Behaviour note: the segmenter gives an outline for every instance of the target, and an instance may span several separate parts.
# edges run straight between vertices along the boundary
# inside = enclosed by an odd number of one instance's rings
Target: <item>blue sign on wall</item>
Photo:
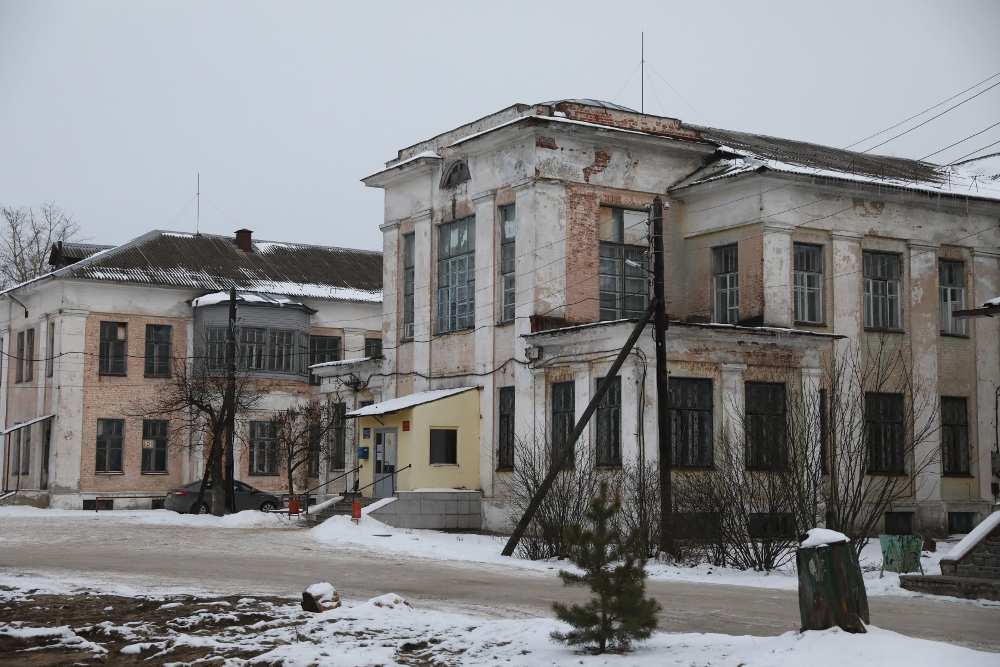
[[[357,456],[359,460],[369,460],[369,447],[365,446],[361,446],[363,447],[358,447]]]
[[[369,427],[364,427],[362,430],[362,438],[365,439],[370,439],[371,435],[371,428]]]

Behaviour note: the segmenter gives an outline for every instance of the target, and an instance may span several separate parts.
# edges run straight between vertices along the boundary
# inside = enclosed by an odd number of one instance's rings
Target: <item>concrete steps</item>
[[[345,494],[343,498],[335,503],[326,506],[316,511],[312,511],[307,515],[302,515],[301,522],[310,526],[315,526],[333,516],[351,516],[354,497],[352,494]],[[365,507],[375,501],[370,498],[360,497],[359,499],[362,507]]]

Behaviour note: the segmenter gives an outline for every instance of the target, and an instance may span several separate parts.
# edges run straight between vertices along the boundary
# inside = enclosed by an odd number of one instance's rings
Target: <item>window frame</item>
[[[239,369],[247,371],[269,371],[269,353],[268,348],[270,340],[269,329],[265,327],[239,327]]]
[[[459,465],[458,458],[458,428],[452,427],[430,427],[429,432],[429,465],[434,466],[455,466]],[[439,442],[435,443],[435,434],[445,434],[451,436],[443,443]],[[445,448],[444,454],[445,458],[441,460],[435,460],[436,445],[438,456],[442,455],[440,449],[442,443]],[[450,453],[450,460],[447,460]]]
[[[96,430],[95,465],[95,474],[124,474],[124,454],[125,420],[114,418],[98,418]],[[118,468],[114,469],[110,464],[113,451],[117,452]],[[104,429],[117,426],[118,433],[108,432]],[[102,458],[103,449],[103,466],[101,466]],[[112,432],[117,429],[111,428]]]
[[[712,270],[713,274],[712,289],[713,300],[712,313],[712,322],[722,324],[739,324],[740,318],[739,243],[730,243],[712,247]]]
[[[249,427],[250,443],[248,461],[248,476],[278,476],[278,452],[277,431],[275,423],[271,420],[250,420]],[[257,465],[262,454],[265,466]]]
[[[47,323],[47,339],[46,346],[45,369],[45,376],[50,378],[54,376],[54,362],[55,356],[54,352],[55,344],[55,321],[50,319]]]
[[[965,308],[967,290],[965,266],[965,261],[939,258],[938,266],[939,272],[939,305],[940,315],[939,332],[941,336],[968,337],[968,320],[964,318],[956,318],[951,315],[956,310],[961,310]],[[956,273],[961,279],[955,279]]]
[[[824,245],[795,242],[793,246],[793,316],[795,323],[819,326],[825,325],[825,294],[824,290],[825,270]],[[809,318],[811,300],[815,300],[813,307],[816,313],[816,318]]]
[[[145,327],[145,344],[144,377],[151,378],[171,378],[172,342],[173,329],[172,325],[166,324],[148,323]],[[166,331],[166,340],[157,340],[156,333]]]
[[[159,475],[168,474],[169,420],[155,419],[153,420],[143,420],[142,443],[140,462],[140,473],[146,475]],[[154,440],[154,446],[147,449],[144,444],[148,440]],[[157,465],[162,458],[162,466]]]
[[[402,234],[403,256],[402,264],[403,276],[403,311],[401,340],[405,341],[412,340],[414,336],[415,280],[415,232]]]
[[[690,469],[714,469],[714,383],[711,378],[677,377],[671,376],[668,381],[669,401],[669,425],[668,438],[674,467]],[[706,399],[707,407],[703,404],[692,406],[678,407],[683,401],[679,400],[685,388],[694,389],[694,393],[702,393],[695,400]],[[680,442],[676,437],[680,426],[686,426],[683,432],[690,436],[694,426],[698,426],[698,435],[701,439],[692,446],[692,442]],[[680,456],[678,451],[681,445],[687,445],[688,456]]]
[[[438,242],[437,275],[437,307],[436,328],[438,334],[446,334],[475,328],[476,316],[475,301],[476,267],[475,263],[476,239],[476,219],[474,215],[439,225],[437,230]],[[446,236],[458,238],[457,249],[453,239],[446,240]]]
[[[342,356],[342,336],[322,334],[309,334],[309,365],[341,360]],[[321,378],[314,374],[310,369],[309,376],[309,384],[316,386],[321,385]]]
[[[127,376],[127,365],[128,323],[117,321],[101,321],[99,328],[99,376]],[[124,338],[119,337],[121,330],[124,330]]]
[[[905,401],[903,395],[899,393],[883,392],[865,392],[865,406],[866,474],[873,475],[906,475],[905,446],[906,431],[905,422]],[[873,454],[877,445],[885,447],[886,426],[896,430],[897,442],[893,447],[895,451],[882,453],[879,458],[885,460],[886,466],[873,467]],[[883,419],[876,421],[874,415],[876,405],[869,401],[879,401],[878,416],[883,417],[885,412],[885,407],[889,400],[898,403],[899,412],[898,419]],[[877,425],[883,427],[879,430],[878,443],[873,440],[873,427]],[[898,466],[894,464],[898,458]]]
[[[513,470],[515,465],[515,415],[516,395],[514,386],[504,386],[497,389],[498,398],[497,451],[497,470]]]
[[[374,338],[366,337],[364,343],[364,356],[373,359],[379,359],[383,357],[382,338]]]
[[[26,330],[26,345],[24,355],[25,368],[23,382],[32,382],[34,378],[35,350],[35,330],[33,327]]]
[[[969,435],[968,402],[967,397],[949,396],[941,396],[941,446],[942,476],[971,477],[971,469],[972,450]],[[950,410],[949,406],[956,408],[960,407],[960,415]],[[956,415],[957,419],[950,419],[952,414]],[[958,451],[953,451],[956,446]]]
[[[342,471],[347,469],[347,423],[346,419],[347,405],[343,402],[335,402],[332,406],[334,425],[332,429],[333,442],[329,466],[330,470],[337,471]]]
[[[575,380],[559,382],[553,382],[550,386],[550,442],[549,446],[553,465],[559,454],[567,445],[564,441],[571,435],[575,426]],[[572,452],[564,469],[571,469],[575,467],[575,451]]]
[[[622,427],[621,375],[610,378],[612,383],[607,392],[602,396],[595,413],[594,443],[595,465],[602,468],[618,468],[622,466],[622,439],[621,435]],[[595,393],[597,388],[606,378],[600,377],[595,380]]]
[[[16,352],[17,362],[15,376],[15,383],[19,383],[24,381],[25,351],[25,343],[26,331],[21,331],[17,333],[16,340]]]
[[[903,282],[904,274],[903,259],[901,253],[873,250],[862,250],[863,320],[864,329],[870,331],[903,332]],[[878,274],[891,273],[889,260],[895,262],[896,277]],[[876,321],[876,310],[880,321]]]
[[[515,321],[516,309],[516,236],[517,230],[516,205],[512,203],[498,206],[500,250],[499,263],[499,279],[498,284],[500,293],[498,301],[500,305],[500,312],[499,323],[507,323]]]
[[[747,470],[780,472],[788,469],[787,405],[788,400],[786,383],[780,382],[767,382],[749,381],[745,383],[744,399],[745,436],[746,452],[745,464]],[[752,404],[770,404],[764,397],[751,396],[756,391],[777,391],[780,387],[781,407],[780,411],[760,411],[752,408]],[[780,433],[780,438],[773,437],[776,432]]]

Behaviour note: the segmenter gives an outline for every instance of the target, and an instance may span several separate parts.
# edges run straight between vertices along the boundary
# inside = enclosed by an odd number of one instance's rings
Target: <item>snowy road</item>
[[[355,548],[341,548],[318,544],[307,531],[252,528],[232,530],[127,523],[118,521],[47,518],[43,521],[2,515],[0,519],[0,569],[10,573],[58,573],[90,582],[135,586],[174,586],[222,593],[297,596],[305,586],[318,580],[332,580],[348,599],[361,599],[392,591],[424,604],[499,617],[549,614],[552,600],[583,599],[583,591],[565,589],[555,575],[500,566],[413,558],[388,558]],[[793,591],[666,581],[649,581],[649,590],[663,605],[661,628],[682,632],[723,632],[731,634],[774,635],[798,628],[797,594]],[[1000,652],[1000,607],[919,597],[870,597],[873,624],[916,637],[946,641]]]

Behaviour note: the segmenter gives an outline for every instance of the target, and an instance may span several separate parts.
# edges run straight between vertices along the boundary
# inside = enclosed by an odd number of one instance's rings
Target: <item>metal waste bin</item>
[[[902,573],[920,571],[922,575],[921,553],[924,540],[920,535],[901,535],[881,534],[879,538],[882,555],[882,566],[881,575],[886,571]]]

